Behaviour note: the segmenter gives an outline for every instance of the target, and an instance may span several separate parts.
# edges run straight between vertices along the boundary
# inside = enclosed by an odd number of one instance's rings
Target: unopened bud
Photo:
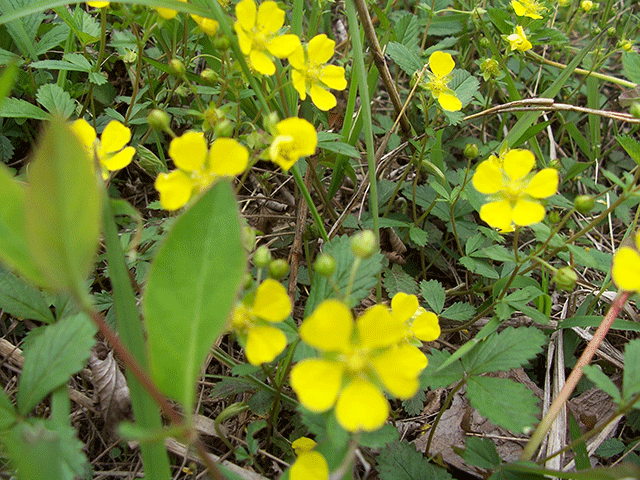
[[[485,36],[481,37],[479,41],[479,45],[484,48],[488,48],[490,46],[490,42],[489,41]]]
[[[286,276],[289,271],[289,265],[285,260],[281,259],[275,259],[270,262],[268,267],[269,275],[272,279],[280,280]]]
[[[186,69],[184,64],[181,60],[177,59],[172,59],[169,63],[169,73],[177,77],[182,77],[186,74]]]
[[[464,152],[464,154],[466,158],[471,159],[477,158],[479,154],[479,150],[477,144],[471,143],[465,145]]]
[[[589,195],[578,195],[574,201],[574,206],[577,211],[583,214],[589,213],[593,209],[595,205],[595,201],[593,197]]]
[[[220,51],[224,51],[230,48],[230,41],[226,36],[222,35],[221,35],[219,36],[218,36],[214,39],[213,44],[214,48]]]
[[[161,110],[157,109],[153,109],[147,116],[147,121],[150,127],[155,130],[160,131],[168,131],[170,128],[170,119],[169,115],[165,112]]]
[[[576,284],[578,277],[574,270],[570,267],[561,267],[555,274],[551,280],[561,289],[567,291],[573,290]]]
[[[263,245],[258,248],[255,252],[253,257],[253,261],[256,267],[261,268],[265,268],[269,266],[272,260],[272,256],[270,251],[268,247]]]
[[[214,70],[210,68],[205,68],[200,74],[201,79],[207,84],[210,85],[214,85],[218,83],[219,78],[218,74]]]
[[[549,212],[548,217],[549,221],[553,224],[557,224],[561,221],[561,217],[560,213],[556,210],[553,210]]]
[[[374,232],[370,230],[364,230],[351,237],[351,250],[355,256],[364,259],[369,257],[375,253],[378,247]]]
[[[640,103],[636,102],[634,102],[631,106],[629,112],[631,115],[638,119],[640,119]]]
[[[614,27],[609,27],[607,30],[607,36],[610,38],[614,38],[617,34],[617,29]]]
[[[227,119],[223,119],[215,124],[214,129],[214,133],[217,138],[226,137],[230,137],[234,134],[235,125],[233,122]]]
[[[329,277],[333,275],[335,271],[336,265],[335,259],[330,255],[325,253],[321,253],[317,258],[313,265],[315,271],[320,275],[327,277]]]

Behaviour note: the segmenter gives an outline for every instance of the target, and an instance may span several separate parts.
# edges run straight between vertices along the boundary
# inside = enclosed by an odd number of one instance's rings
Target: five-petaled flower
[[[324,34],[320,34],[311,39],[305,49],[301,44],[288,58],[293,68],[292,74],[292,84],[304,101],[308,92],[312,101],[320,110],[327,111],[336,106],[337,102],[335,96],[326,89],[344,90],[347,85],[344,68],[332,65],[325,65],[334,54],[335,42]]]
[[[545,214],[545,209],[538,200],[554,195],[558,186],[558,173],[556,169],[546,168],[534,174],[530,173],[535,164],[535,157],[531,151],[520,149],[515,149],[507,152],[501,160],[493,156],[479,164],[472,180],[474,188],[481,193],[490,195],[491,201],[482,206],[480,212],[480,218],[491,226],[504,232],[513,231],[513,224],[520,226],[528,226],[542,221]]]
[[[160,202],[163,208],[170,210],[177,210],[186,204],[194,194],[204,190],[220,177],[231,177],[243,172],[247,168],[249,153],[247,148],[238,143],[235,139],[223,138],[215,139],[209,151],[204,136],[201,132],[190,131],[172,140],[169,147],[169,155],[178,169],[171,172],[159,174],[155,182],[155,188],[160,192]]]
[[[288,475],[291,480],[328,480],[329,476],[329,471],[327,461],[320,453],[312,450],[316,446],[316,442],[306,437],[302,437],[292,442],[292,447],[298,458],[292,465]]]
[[[389,412],[389,405],[383,393],[383,389],[395,397],[406,399],[413,397],[419,388],[418,376],[427,364],[427,358],[419,349],[406,342],[406,326],[403,320],[393,315],[387,306],[376,305],[368,309],[354,322],[351,312],[345,304],[335,299],[328,299],[319,304],[312,314],[304,320],[299,330],[301,339],[321,353],[322,358],[308,358],[295,365],[291,372],[291,385],[303,406],[313,412],[324,412],[335,406],[336,419],[344,429],[351,432],[378,430],[385,422]]]
[[[544,18],[539,14],[546,9],[539,4],[537,0],[512,0],[511,5],[515,12],[517,16],[525,16],[529,17],[533,19],[539,19]]]
[[[252,68],[263,75],[273,75],[275,71],[275,65],[268,54],[278,58],[285,58],[292,54],[300,44],[299,38],[292,34],[281,34],[277,33],[283,27],[285,14],[274,1],[264,1],[257,10],[254,0],[241,0],[236,6],[236,13],[237,21],[233,24],[238,37],[240,48],[243,54],[249,57],[249,62]]]
[[[277,134],[270,146],[269,151],[269,156],[272,161],[280,166],[283,170],[288,171],[302,156],[314,155],[317,145],[317,134],[315,129],[311,123],[304,119],[296,117],[291,117],[278,122],[276,129]]]
[[[431,91],[432,96],[438,101],[442,109],[449,111],[459,111],[462,107],[461,101],[457,97],[454,91],[450,89],[447,85],[451,79],[451,73],[455,67],[455,63],[451,55],[440,51],[435,51],[429,58],[429,66],[432,72],[427,72],[429,80],[425,85],[425,88]]]
[[[616,285],[622,290],[634,292],[640,294],[640,234],[636,234],[633,246],[622,246],[615,252],[613,260],[611,275]]]
[[[292,312],[292,304],[284,286],[275,280],[267,279],[259,285],[254,294],[237,305],[234,310],[232,318],[232,329],[238,333],[245,346],[246,357],[250,364],[255,365],[271,362],[285,349],[287,341],[284,333],[271,324],[283,322]]]
[[[129,142],[131,138],[131,130],[116,120],[112,120],[108,123],[99,140],[93,127],[85,119],[79,119],[72,123],[72,129],[80,140],[88,155],[92,160],[96,159],[100,162],[102,177],[106,180],[109,176],[109,172],[119,170],[127,166],[131,162],[136,151],[134,147],[126,146]]]
[[[522,26],[516,26],[516,30],[510,35],[507,38],[510,44],[511,51],[518,50],[523,52],[528,50],[532,48],[532,43],[528,40],[526,35]]]
[[[393,316],[404,323],[406,328],[406,336],[409,341],[415,339],[427,342],[437,339],[441,334],[438,318],[433,312],[429,312],[419,305],[418,298],[414,295],[409,295],[403,292],[399,292],[391,299],[391,307]]]

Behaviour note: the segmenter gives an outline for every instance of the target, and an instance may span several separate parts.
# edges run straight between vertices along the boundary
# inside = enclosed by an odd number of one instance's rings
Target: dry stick
[[[559,394],[552,404],[525,447],[520,457],[520,460],[530,460],[541,443],[561,410],[565,405],[575,388],[583,373],[583,367],[588,365],[605,337],[612,324],[624,306],[631,292],[623,291],[617,295],[603,320],[585,349]]]
[[[408,137],[412,132],[412,128],[406,116],[401,113],[403,106],[395,84],[388,68],[381,48],[366,4],[366,0],[354,0],[366,38],[372,50],[374,62],[379,71],[384,84],[397,115],[400,116],[400,123],[403,131]]]

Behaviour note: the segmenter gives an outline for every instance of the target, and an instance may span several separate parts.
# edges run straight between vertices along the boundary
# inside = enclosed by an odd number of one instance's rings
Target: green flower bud
[[[631,106],[629,112],[630,114],[636,118],[640,119],[640,103],[636,102],[634,102]]]
[[[595,37],[596,36],[600,34],[601,32],[602,31],[600,27],[596,25],[596,26],[593,27],[591,31],[591,35]]]
[[[289,271],[289,265],[285,260],[281,259],[275,259],[270,262],[268,267],[269,275],[272,279],[280,280],[286,276]]]
[[[225,119],[216,123],[214,127],[214,132],[215,136],[219,138],[224,137],[231,137],[234,132],[235,126],[234,122],[227,119]]]
[[[553,277],[552,280],[557,286],[559,288],[566,291],[572,291],[574,288],[578,279],[578,277],[573,268],[566,266],[568,267],[563,267],[558,270]]]
[[[634,43],[629,40],[620,40],[622,41],[618,42],[618,47],[625,52],[632,52],[633,50],[633,44]]]
[[[481,37],[479,41],[479,45],[483,48],[487,48],[491,45],[490,44],[489,40],[485,37]]]
[[[467,143],[464,149],[464,154],[466,158],[471,159],[477,158],[479,154],[479,150],[477,144],[473,143]]]
[[[227,37],[223,35],[219,35],[214,39],[213,44],[214,48],[220,51],[225,51],[230,48],[230,41]]]
[[[375,253],[378,247],[374,232],[370,230],[364,230],[351,237],[351,250],[355,256],[364,259],[369,257]]]
[[[322,276],[329,277],[333,275],[335,271],[336,265],[335,259],[330,255],[325,253],[321,253],[317,258],[313,265],[315,271]]]
[[[497,78],[501,74],[500,66],[499,62],[492,58],[486,58],[480,62],[480,69],[483,77],[486,81]]]
[[[560,213],[556,210],[553,210],[549,212],[548,217],[549,221],[553,224],[557,224],[561,221],[561,217]]]
[[[186,69],[184,64],[181,60],[174,58],[169,63],[169,73],[172,75],[180,78],[184,76],[186,72]]]
[[[246,272],[243,277],[243,285],[245,290],[246,290],[250,289],[253,285],[254,281],[253,277],[250,273]]]
[[[574,206],[577,211],[583,214],[589,213],[593,209],[595,205],[595,201],[593,197],[589,195],[578,195],[574,201]]]
[[[609,27],[607,30],[607,36],[610,38],[614,38],[617,34],[617,29],[614,27]]]
[[[269,266],[272,261],[272,256],[270,251],[268,247],[263,245],[258,248],[255,252],[253,256],[253,261],[255,266],[259,268],[264,268]]]
[[[123,62],[126,64],[131,64],[136,62],[138,57],[137,52],[133,50],[127,48],[125,53],[122,58]]]
[[[147,116],[147,121],[150,127],[155,130],[160,131],[166,131],[170,130],[170,119],[169,115],[165,112],[161,110],[157,109],[153,109]]]
[[[218,74],[214,70],[210,68],[205,68],[200,74],[200,76],[204,83],[208,84],[209,85],[214,85],[218,83],[219,78]]]
[[[560,159],[556,158],[552,160],[551,160],[549,164],[549,167],[557,170],[561,170],[562,168],[563,167],[561,162]]]

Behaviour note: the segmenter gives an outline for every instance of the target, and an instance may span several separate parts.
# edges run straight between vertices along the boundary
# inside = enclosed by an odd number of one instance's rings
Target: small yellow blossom
[[[640,234],[636,234],[633,247],[629,246],[622,246],[615,252],[613,260],[611,275],[617,287],[622,290],[634,292],[640,294]]]
[[[107,1],[89,1],[87,2],[86,2],[88,6],[95,8],[105,8],[109,6],[111,2]]]
[[[582,0],[580,4],[580,8],[586,13],[588,13],[593,9],[594,5],[594,3],[590,0]]]
[[[632,52],[633,50],[634,45],[632,41],[626,39],[620,41],[618,46],[624,51],[627,52]]]
[[[156,10],[161,17],[167,20],[169,20],[173,18],[177,15],[177,11],[172,9],[161,7],[156,7]],[[186,0],[178,0],[185,3],[188,1]]]
[[[519,149],[514,149],[505,153],[501,160],[494,156],[479,164],[473,177],[472,182],[477,191],[490,196],[491,201],[482,206],[480,212],[480,218],[492,227],[497,228],[504,232],[512,231],[513,225],[526,226],[538,223],[544,219],[545,209],[538,200],[546,198],[555,194],[558,184],[558,173],[556,169],[546,168],[532,175],[531,171],[535,164],[535,157],[531,151]]]
[[[533,19],[539,19],[544,18],[539,14],[545,10],[536,0],[512,0],[511,5],[515,12],[517,16],[526,16]]]
[[[430,55],[429,62],[429,66],[432,72],[426,72],[430,80],[425,84],[425,88],[431,91],[432,96],[438,101],[442,109],[449,111],[459,111],[462,107],[461,101],[457,97],[454,91],[450,89],[447,85],[451,79],[451,73],[455,67],[455,63],[451,55],[440,51],[436,51]]]
[[[275,280],[267,279],[258,287],[250,305],[242,301],[234,310],[232,320],[232,327],[240,336],[245,345],[246,356],[250,364],[257,365],[273,361],[286,347],[286,338],[283,332],[271,324],[283,322],[292,312],[292,304],[284,286]]]
[[[301,43],[297,35],[289,34],[282,35],[278,33],[284,23],[285,12],[277,6],[276,2],[269,0],[262,3],[257,10],[254,0],[241,0],[236,6],[236,13],[237,21],[233,24],[238,37],[240,48],[243,54],[249,57],[249,62],[252,68],[263,75],[273,75],[275,71],[275,65],[270,57],[285,58],[291,55]]]
[[[270,160],[279,165],[283,170],[288,171],[302,156],[314,155],[317,145],[317,134],[315,129],[311,123],[304,119],[296,117],[292,117],[281,121],[276,125],[277,134],[272,143],[269,149]]]
[[[246,147],[239,144],[235,139],[223,138],[216,139],[208,151],[204,135],[200,132],[187,132],[180,137],[174,138],[171,142],[169,149],[169,155],[178,169],[168,173],[160,173],[156,180],[155,187],[160,192],[160,202],[163,208],[170,210],[176,210],[184,206],[194,194],[204,190],[220,177],[230,177],[240,174],[247,168],[249,153]]]
[[[344,68],[332,65],[325,65],[334,54],[335,41],[331,40],[324,34],[320,34],[311,39],[305,51],[301,44],[288,58],[293,68],[292,75],[292,82],[294,87],[300,95],[301,100],[305,100],[308,92],[312,101],[320,110],[327,111],[336,106],[337,102],[335,96],[327,89],[344,90],[347,85]]]
[[[427,366],[427,358],[419,349],[406,342],[406,326],[404,322],[392,314],[388,307],[379,305],[369,308],[354,322],[351,312],[345,304],[335,299],[322,301],[309,317],[304,320],[299,330],[301,339],[322,354],[321,358],[308,358],[295,365],[291,372],[291,385],[303,406],[313,412],[324,412],[335,406],[335,413],[338,423],[346,430],[352,432],[378,430],[388,418],[389,406],[382,389],[401,399],[408,399],[414,396],[419,387],[418,375]]]
[[[216,20],[205,17],[199,16],[200,15],[191,14],[191,17],[205,34],[209,36],[215,35],[219,27],[219,23]]]
[[[131,162],[136,151],[134,147],[126,146],[129,142],[131,138],[131,130],[116,120],[112,120],[108,123],[99,140],[93,127],[85,119],[77,119],[71,126],[74,133],[78,136],[88,155],[92,160],[97,159],[101,167],[102,178],[106,180],[109,176],[109,172],[119,170],[127,166]]]
[[[409,295],[403,292],[399,292],[392,298],[391,303],[392,315],[404,323],[407,329],[407,336],[409,340],[416,338],[421,341],[429,342],[438,338],[441,333],[437,316],[432,312],[427,312],[424,308],[419,306],[418,298],[414,295]]]
[[[528,39],[526,35],[522,26],[517,26],[515,32],[507,37],[510,44],[511,51],[518,50],[523,52],[528,50],[532,48],[532,45]]]
[[[291,466],[289,473],[290,480],[329,480],[329,470],[327,462],[323,455],[315,451],[310,451],[308,452],[302,452]]]

